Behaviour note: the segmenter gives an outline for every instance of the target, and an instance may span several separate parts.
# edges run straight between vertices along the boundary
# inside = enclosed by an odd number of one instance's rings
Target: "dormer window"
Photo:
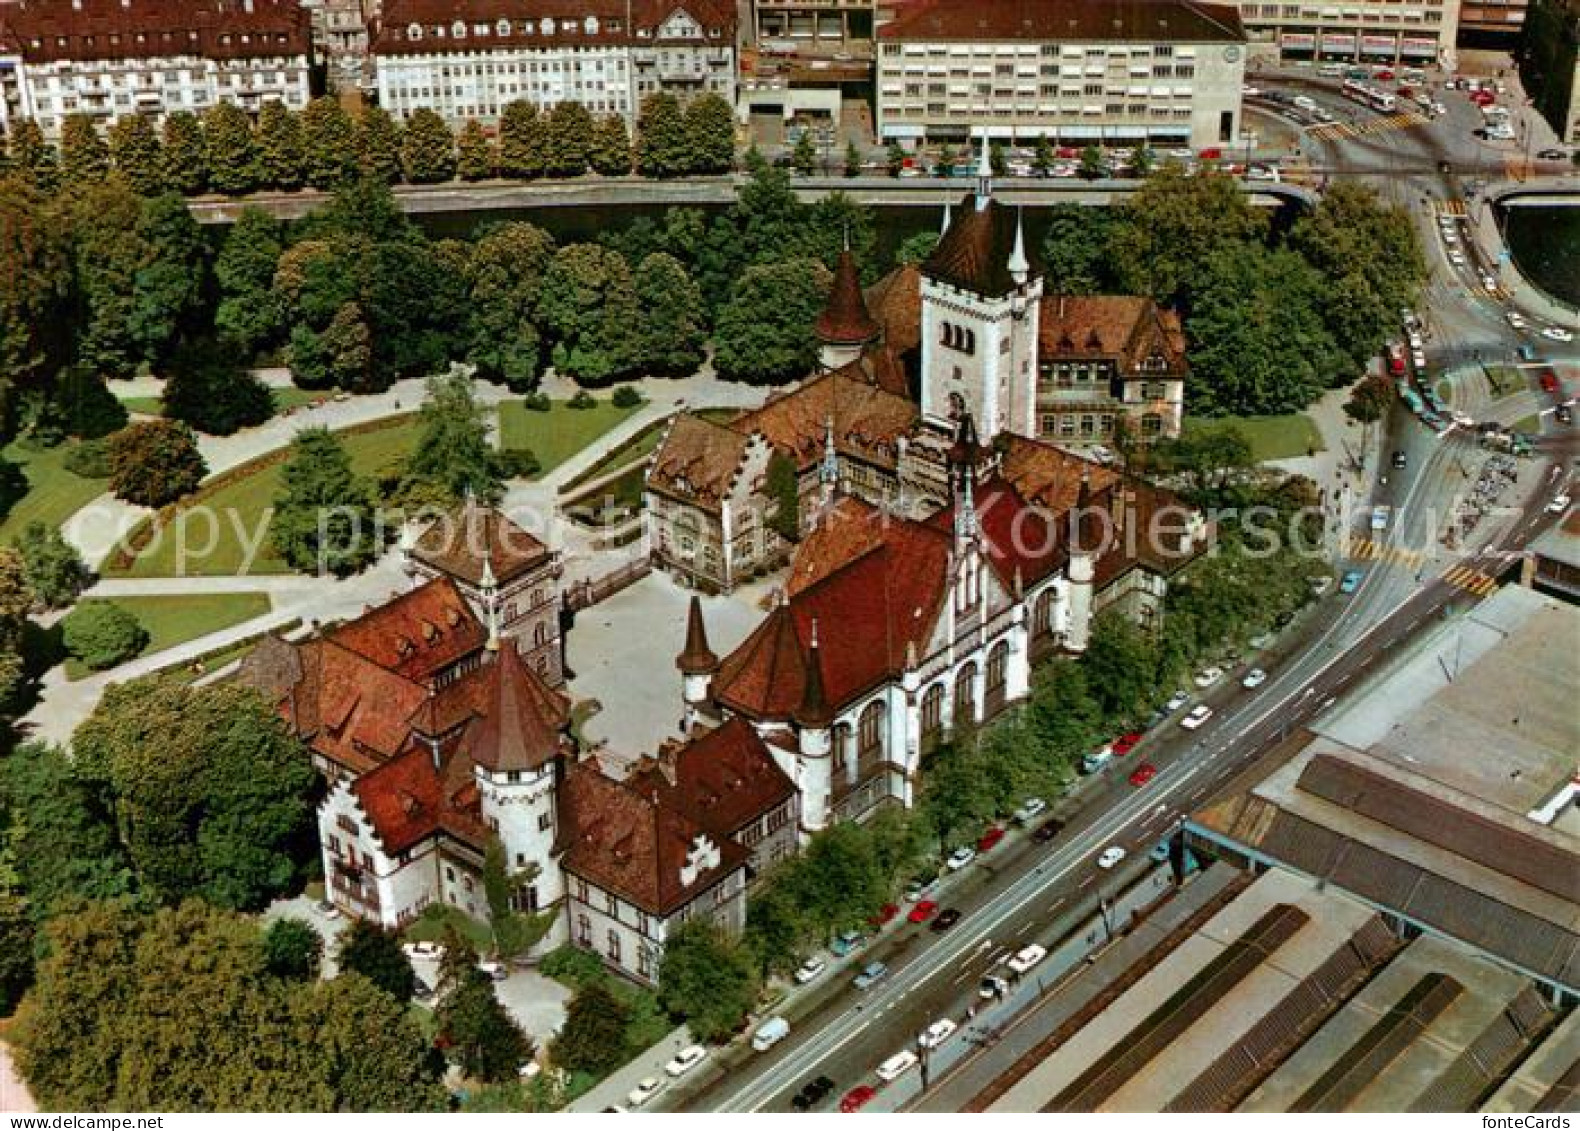
[[[596,17],[588,16],[583,22],[583,26],[584,32],[588,35],[596,35],[599,29],[599,22]]]
[[[456,39],[464,39],[467,33],[467,29],[464,21],[456,20],[453,24],[451,28],[452,37]]]
[[[504,37],[511,35],[511,23],[509,19],[501,18],[496,25],[496,35]]]
[[[406,28],[406,36],[409,41],[420,41],[423,37],[423,30],[420,24],[412,23]]]
[[[555,31],[555,21],[549,17],[544,17],[540,22],[540,32],[545,36],[552,36]]]

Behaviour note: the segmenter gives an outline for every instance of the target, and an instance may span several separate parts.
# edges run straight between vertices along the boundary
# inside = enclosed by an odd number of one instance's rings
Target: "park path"
[[[37,1112],[37,1108],[32,1096],[15,1068],[10,1046],[0,1041],[0,1112],[21,1114]]]

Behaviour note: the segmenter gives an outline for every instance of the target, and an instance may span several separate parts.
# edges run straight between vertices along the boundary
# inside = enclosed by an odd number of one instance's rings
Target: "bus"
[[[1353,101],[1359,102],[1381,112],[1393,112],[1397,107],[1397,97],[1393,94],[1376,88],[1357,80],[1347,79],[1342,86],[1343,95]]]

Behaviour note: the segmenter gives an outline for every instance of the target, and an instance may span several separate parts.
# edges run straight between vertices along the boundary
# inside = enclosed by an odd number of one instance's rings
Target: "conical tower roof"
[[[562,734],[570,719],[569,704],[564,696],[554,691],[522,660],[513,642],[503,641],[492,666],[492,685],[488,688],[485,717],[477,721],[467,739],[467,749],[473,761],[494,772],[538,769],[560,756]]]
[[[848,248],[841,252],[836,267],[827,305],[815,323],[815,331],[820,341],[836,344],[863,344],[879,336],[880,328],[866,306],[854,257]]]
[[[833,722],[833,711],[827,699],[822,676],[820,652],[817,634],[817,626],[814,620],[812,628],[812,635],[806,657],[804,686],[801,701],[794,713],[794,721],[804,728],[818,730],[825,729]]]
[[[711,674],[719,668],[719,658],[709,648],[699,596],[693,595],[689,606],[687,634],[684,648],[676,660],[676,665],[684,674],[691,675]]]

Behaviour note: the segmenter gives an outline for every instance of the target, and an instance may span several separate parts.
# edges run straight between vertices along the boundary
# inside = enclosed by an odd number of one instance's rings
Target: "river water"
[[[1580,308],[1580,207],[1530,207],[1508,207],[1505,220],[1505,235],[1516,265],[1529,280],[1557,299],[1573,307]]]

